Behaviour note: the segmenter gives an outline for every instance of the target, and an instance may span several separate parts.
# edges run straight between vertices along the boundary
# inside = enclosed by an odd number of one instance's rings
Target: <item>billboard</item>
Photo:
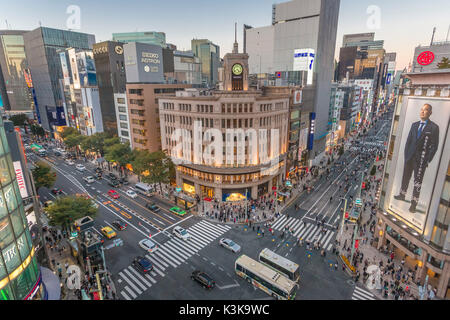
[[[445,138],[447,133],[450,116],[450,100],[446,99],[407,97],[403,103],[398,136],[399,146],[394,153],[394,157],[397,161],[392,169],[393,175],[391,182],[390,193],[386,198],[389,202],[388,210],[402,218],[418,231],[422,232],[424,228],[441,155]]]
[[[310,114],[310,126],[308,138],[308,144],[307,146],[308,150],[312,150],[313,148],[314,138],[315,126],[316,114],[317,113],[313,112],[311,113]]]
[[[70,84],[70,77],[69,70],[68,66],[65,52],[59,52],[61,64],[62,69],[64,84],[65,86],[69,86]]]
[[[310,85],[313,83],[313,75],[315,55],[315,50],[310,48],[306,48],[308,49],[295,49],[294,52],[293,71],[306,71],[307,73],[307,84]]]
[[[127,82],[135,82],[164,83],[162,47],[155,45],[136,42],[134,43],[128,43],[124,45],[124,54],[125,66],[127,77]]]
[[[72,78],[74,86],[74,89],[80,89],[80,82],[78,69],[77,58],[75,51],[76,50],[72,48],[67,51],[68,53],[71,69],[72,74]]]

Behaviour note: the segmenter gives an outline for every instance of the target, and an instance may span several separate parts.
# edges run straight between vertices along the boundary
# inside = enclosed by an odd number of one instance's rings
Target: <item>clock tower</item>
[[[232,53],[228,53],[223,57],[224,62],[223,66],[224,70],[224,91],[248,91],[248,74],[249,70],[248,65],[248,60],[249,56],[245,53],[238,53],[238,44],[236,38],[236,28],[235,31],[235,41]]]

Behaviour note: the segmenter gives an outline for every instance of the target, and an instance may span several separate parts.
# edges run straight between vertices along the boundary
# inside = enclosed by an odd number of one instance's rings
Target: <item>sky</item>
[[[98,42],[112,39],[112,33],[119,32],[146,31],[160,31],[166,33],[166,42],[176,44],[179,50],[190,50],[191,38],[207,38],[220,46],[222,57],[226,52],[231,52],[234,40],[234,23],[238,23],[238,42],[242,51],[242,27],[244,23],[256,27],[271,25],[272,4],[287,1],[281,0],[135,0],[22,0],[8,1],[8,5],[1,5],[0,18],[0,29],[33,30],[40,25],[53,28],[68,29],[67,21],[71,14],[66,12],[69,6],[74,5],[80,7],[80,26],[76,31],[94,34]],[[344,34],[355,33],[375,32],[375,40],[385,40],[385,48],[387,52],[397,52],[397,69],[401,70],[413,60],[414,48],[418,45],[429,45],[434,27],[437,28],[435,41],[445,40],[450,26],[450,0],[444,0],[341,0],[337,35],[336,54],[337,59]],[[374,12],[379,12],[379,23],[370,23],[378,15]],[[376,6],[376,11],[366,12],[370,6]]]

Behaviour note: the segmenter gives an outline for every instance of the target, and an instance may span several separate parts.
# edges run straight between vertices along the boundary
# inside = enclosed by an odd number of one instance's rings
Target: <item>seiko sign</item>
[[[142,52],[142,56],[141,61],[143,63],[149,63],[160,64],[159,54],[155,53],[146,52]]]

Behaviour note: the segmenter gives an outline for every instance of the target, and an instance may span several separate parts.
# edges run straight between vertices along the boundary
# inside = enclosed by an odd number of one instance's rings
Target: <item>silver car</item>
[[[219,241],[219,245],[234,252],[235,253],[237,253],[241,251],[241,247],[237,244],[232,241],[232,240],[224,238],[221,238]]]

